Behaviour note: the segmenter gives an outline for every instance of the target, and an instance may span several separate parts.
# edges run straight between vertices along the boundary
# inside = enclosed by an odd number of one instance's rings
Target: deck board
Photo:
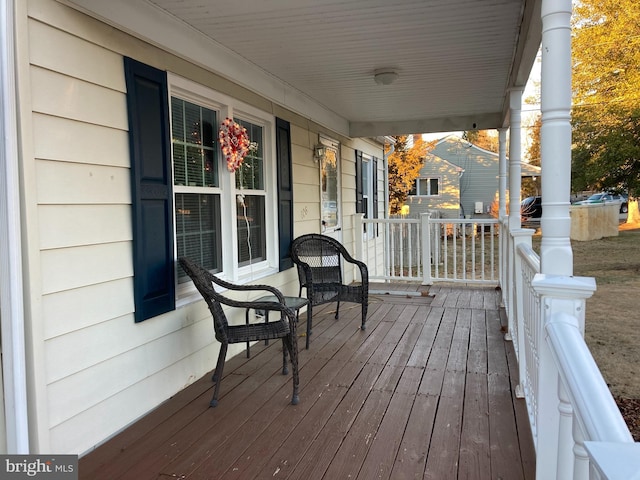
[[[243,353],[227,361],[218,407],[208,408],[213,386],[209,373],[136,423],[79,460],[79,478],[86,479],[271,479],[331,480],[336,478],[369,479],[438,479],[535,478],[535,457],[523,400],[515,397],[517,370],[511,344],[503,339],[498,293],[493,288],[456,286],[430,286],[430,296],[408,294],[415,287],[404,285],[387,289],[401,293],[371,296],[366,330],[360,330],[360,306],[342,305],[339,320],[335,319],[335,304],[314,309],[314,325],[309,351],[300,340],[300,405],[290,406],[291,377],[281,375],[281,342],[253,344],[249,359]],[[304,317],[298,333],[304,335]]]

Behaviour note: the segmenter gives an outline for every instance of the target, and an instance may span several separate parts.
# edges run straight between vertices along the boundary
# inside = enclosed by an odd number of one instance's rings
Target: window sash
[[[419,177],[415,183],[415,188],[408,194],[419,196],[439,196],[439,178],[435,177]]]
[[[195,261],[212,272],[219,272],[222,268],[221,208],[220,201],[220,195],[216,194],[188,193],[177,193],[175,197],[177,258],[185,256]],[[187,276],[182,270],[178,268],[178,283],[184,283],[189,281]]]

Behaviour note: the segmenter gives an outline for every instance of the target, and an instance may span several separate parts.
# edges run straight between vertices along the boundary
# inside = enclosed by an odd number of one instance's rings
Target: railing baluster
[[[483,219],[471,222],[467,219],[428,219],[427,226],[421,226],[422,219],[404,218],[382,219],[369,219],[363,218],[358,228],[362,229],[362,246],[356,241],[356,247],[361,249],[360,255],[370,263],[370,278],[389,280],[419,280],[429,283],[440,281],[487,283],[495,284],[500,278],[499,272],[495,272],[496,253],[493,240],[495,219]],[[489,245],[484,235],[477,241],[477,230],[484,229],[486,225],[490,226],[492,239]],[[384,235],[370,237],[365,231],[381,231]],[[426,239],[422,236],[429,236],[429,246],[426,245]]]

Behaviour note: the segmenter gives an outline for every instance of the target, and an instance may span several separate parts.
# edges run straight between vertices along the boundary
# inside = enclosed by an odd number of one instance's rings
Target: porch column
[[[6,449],[9,454],[29,454],[28,417],[26,375],[26,362],[24,320],[20,206],[19,155],[15,75],[15,30],[14,26],[15,4],[14,0],[0,0],[0,106],[0,139],[0,223],[0,279],[2,350],[2,370],[4,390],[4,411],[0,413],[5,417],[6,437]]]
[[[543,0],[541,12],[542,20],[541,105],[542,118],[541,135],[541,155],[542,179],[541,183],[543,214],[541,220],[542,238],[540,255],[541,259],[541,273],[569,276],[573,275],[573,258],[570,240],[570,229],[571,223],[569,211],[570,201],[571,166],[571,127],[570,123],[571,93],[571,0]]]
[[[509,123],[510,127],[509,160],[509,230],[512,230],[521,228],[520,206],[521,177],[521,108],[523,88],[513,88],[510,93],[510,119]]]
[[[499,136],[499,219],[502,220],[507,215],[506,206],[507,178],[506,136],[507,132],[507,128],[498,128]]]
[[[507,159],[506,150],[507,128],[498,128],[499,138],[499,206],[498,217],[500,228],[502,233],[499,237],[500,241],[499,269],[500,273],[500,283],[502,290],[501,306],[505,306],[508,303],[506,299],[508,282],[507,265],[509,238],[505,233],[507,229],[505,228],[508,220],[507,213]]]

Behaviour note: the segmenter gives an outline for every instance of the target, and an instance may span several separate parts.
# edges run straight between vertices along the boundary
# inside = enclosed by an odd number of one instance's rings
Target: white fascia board
[[[217,74],[325,127],[345,136],[349,136],[349,121],[316,102],[312,98],[277,78],[184,23],[148,2],[125,0],[58,0],[58,1],[100,20],[131,35],[148,42]]]

